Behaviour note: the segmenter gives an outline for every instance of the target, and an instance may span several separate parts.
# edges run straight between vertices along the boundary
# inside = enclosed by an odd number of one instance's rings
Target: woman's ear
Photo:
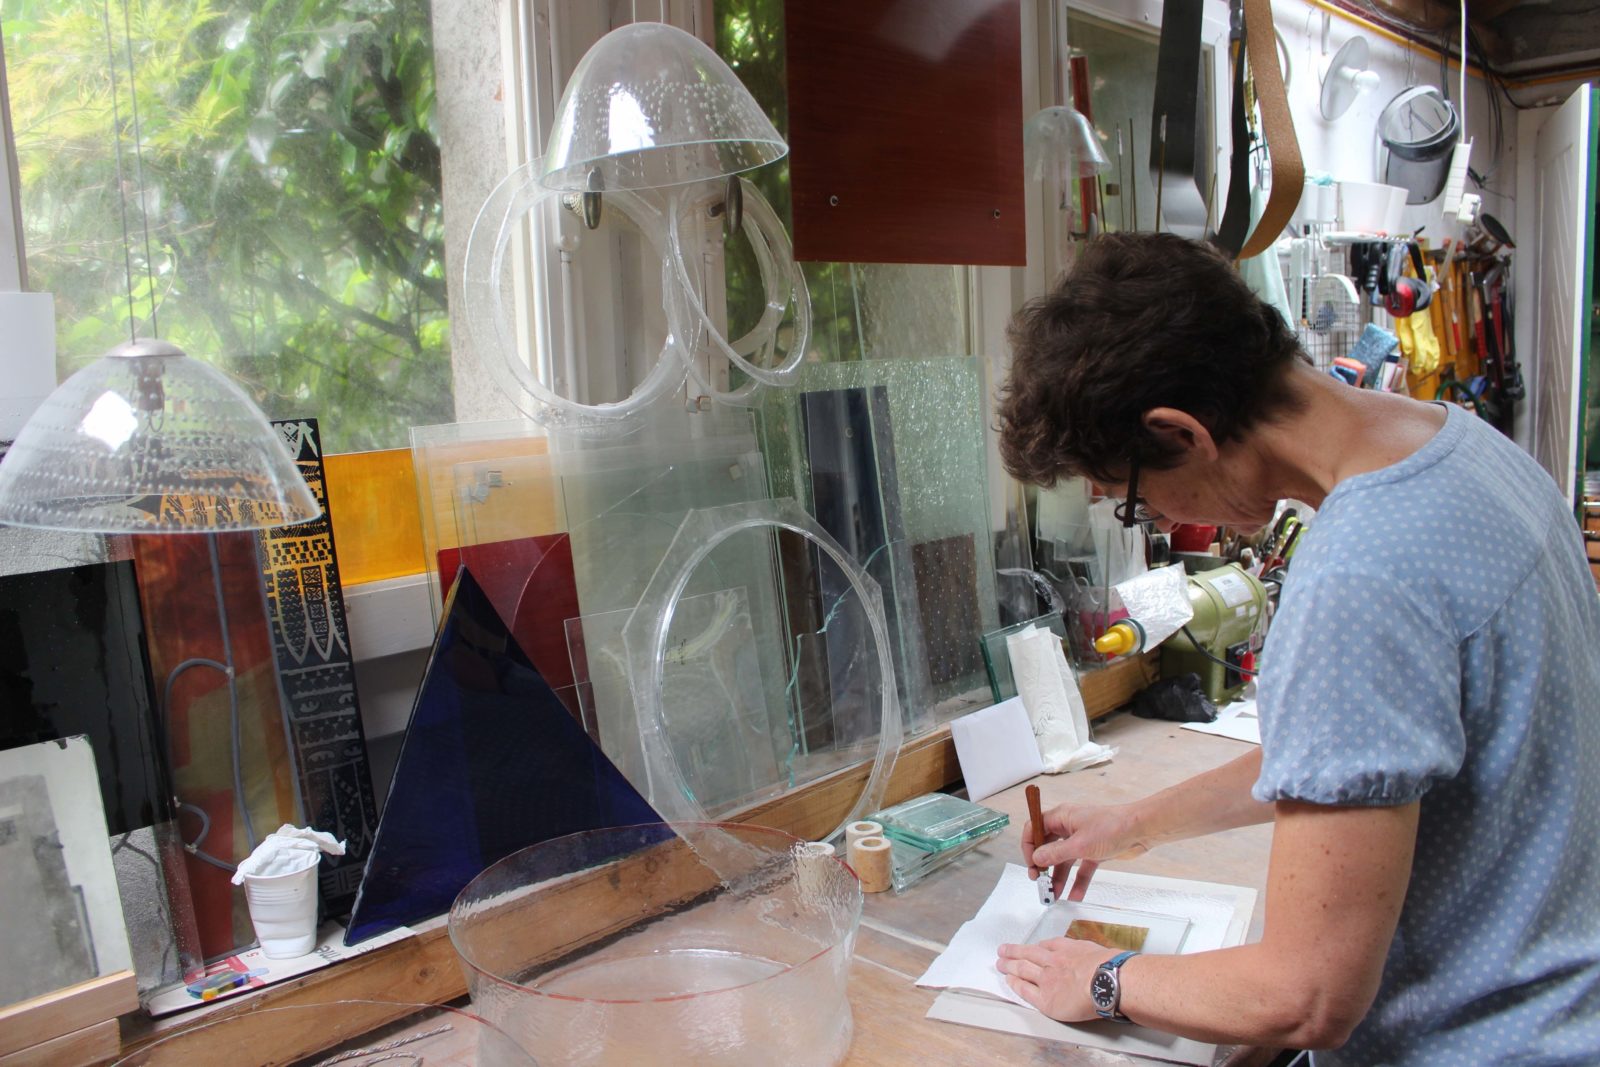
[[[1188,458],[1198,458],[1207,462],[1214,461],[1218,454],[1217,446],[1208,428],[1191,414],[1174,408],[1158,407],[1145,412],[1141,420],[1144,427],[1170,452]]]

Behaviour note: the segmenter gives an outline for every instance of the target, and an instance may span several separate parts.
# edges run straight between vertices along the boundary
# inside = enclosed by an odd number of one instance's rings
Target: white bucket
[[[316,945],[317,893],[317,862],[300,871],[272,876],[244,875],[244,886],[250,917],[264,955],[272,959],[294,958],[310,953]]]

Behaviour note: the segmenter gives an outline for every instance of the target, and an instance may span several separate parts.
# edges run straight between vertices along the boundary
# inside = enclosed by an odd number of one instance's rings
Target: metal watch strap
[[[1101,1009],[1097,1002],[1096,1009],[1101,1018],[1125,1022],[1132,1021],[1120,1011],[1121,990],[1120,981],[1120,970],[1123,964],[1139,952],[1129,950],[1121,952],[1096,967],[1095,976],[1105,973],[1111,976],[1115,989],[1110,1010]]]

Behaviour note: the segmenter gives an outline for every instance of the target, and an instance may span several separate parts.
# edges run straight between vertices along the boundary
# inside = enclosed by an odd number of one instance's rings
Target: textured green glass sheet
[[[982,638],[982,650],[993,700],[997,703],[1018,695],[1011,667],[1006,638],[1031,626],[1037,626],[1048,629],[1059,637],[1066,638],[1067,634],[1064,621],[1060,613],[1052,612],[1044,616],[985,633]]]
[[[886,836],[934,852],[956,847],[970,840],[990,833],[1008,824],[1009,818],[1005,813],[947,794],[929,792],[873,814],[870,818],[882,825]]]
[[[967,605],[922,602],[919,611],[901,612],[898,665],[902,671],[917,669],[915,660],[924,656],[923,632],[940,623],[940,611],[960,611],[960,626],[976,650],[982,634],[999,626],[988,500],[980,369],[977,357],[802,364],[795,389],[767,391],[759,408],[763,450],[773,496],[793,496],[815,514],[797,393],[884,385],[888,391],[899,500],[884,500],[884,508],[899,510],[906,539],[912,546],[966,536],[972,537],[976,588],[976,618],[966,620]],[[945,682],[928,682],[924,692],[908,694],[905,711],[909,732],[931,727],[946,716],[936,706],[988,686],[977,655],[977,669]],[[918,602],[914,576],[898,569],[891,594],[901,604]]]

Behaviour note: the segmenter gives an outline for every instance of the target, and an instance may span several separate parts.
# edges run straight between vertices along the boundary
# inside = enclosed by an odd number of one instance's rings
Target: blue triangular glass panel
[[[463,567],[457,574],[402,743],[392,783],[356,900],[344,943],[354,944],[392,929],[444,913],[461,889],[482,870],[521,848],[564,835],[599,828],[661,822],[659,816],[577,724],[516,642],[474,577]]]

